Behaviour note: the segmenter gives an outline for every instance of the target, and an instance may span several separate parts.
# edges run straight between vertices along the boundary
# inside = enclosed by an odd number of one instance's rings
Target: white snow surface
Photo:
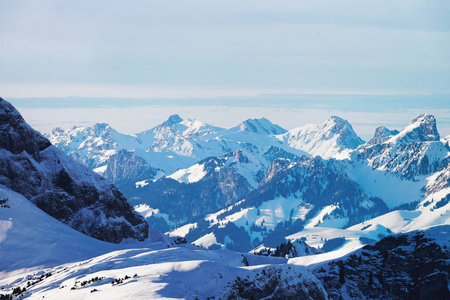
[[[206,172],[204,169],[204,165],[202,164],[196,164],[188,168],[180,170],[167,177],[178,181],[182,183],[192,183],[200,181],[206,174]]]
[[[219,297],[229,291],[228,284],[238,277],[253,279],[265,268],[270,267],[282,270],[284,276],[304,283],[313,282],[318,283],[317,279],[304,267],[289,266],[289,273],[286,259],[251,255],[247,255],[249,266],[245,266],[242,254],[226,250],[211,251],[188,244],[180,245],[172,244],[169,239],[153,234],[153,240],[116,245],[96,240],[80,233],[47,215],[22,196],[0,185],[0,199],[8,198],[9,207],[0,207],[0,284],[3,288],[2,292],[10,293],[14,287],[28,287],[23,297],[31,299],[120,299],[128,298],[141,299],[207,298],[212,296]],[[31,286],[27,286],[27,281],[35,281],[42,275],[44,279]],[[82,283],[96,277],[101,278],[97,282]],[[124,281],[118,284],[110,283],[120,277]]]

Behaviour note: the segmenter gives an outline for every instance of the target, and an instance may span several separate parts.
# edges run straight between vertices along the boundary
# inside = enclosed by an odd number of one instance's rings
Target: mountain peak
[[[0,148],[6,149],[12,153],[17,154],[24,151],[33,156],[35,159],[39,160],[39,152],[45,149],[51,145],[47,139],[28,125],[17,110],[8,102],[0,97]]]
[[[410,122],[400,133],[389,140],[391,142],[401,141],[404,142],[415,142],[436,141],[440,141],[440,136],[437,129],[436,124],[435,116],[424,113],[419,115]]]
[[[336,116],[330,116],[327,121],[341,122],[348,123],[348,121],[340,117]]]
[[[338,136],[337,142],[340,147],[354,149],[365,142],[360,138],[357,135],[354,131],[350,123],[346,120],[342,118],[335,116],[330,116],[324,124],[323,126],[324,136],[327,140],[328,139],[336,135]]]
[[[332,131],[336,133],[342,130],[344,130],[348,128],[348,127],[352,128],[351,127],[350,123],[346,120],[342,118],[335,116],[330,116],[326,121],[324,124],[324,128],[327,128]]]
[[[373,138],[367,143],[370,145],[378,144],[382,143],[390,138],[395,135],[399,134],[399,131],[397,130],[390,130],[387,128],[383,126],[379,126],[381,127],[376,128]]]
[[[164,123],[163,121],[163,125],[167,126],[171,126],[175,124],[181,123],[184,120],[177,114],[172,114]]]
[[[272,123],[272,122],[265,118],[260,118],[258,119],[248,119],[243,122],[239,125],[239,131],[244,131],[257,133],[261,134],[274,135],[283,134],[287,132],[288,131],[284,129],[279,126]]]
[[[110,125],[106,123],[97,123],[93,125],[93,129],[96,131],[101,131],[107,129],[109,126],[110,128]]]

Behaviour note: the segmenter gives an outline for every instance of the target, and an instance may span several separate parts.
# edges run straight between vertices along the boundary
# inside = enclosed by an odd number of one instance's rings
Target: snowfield
[[[279,274],[284,281],[303,285],[307,292],[313,285],[326,296],[323,286],[306,268],[299,266],[288,266],[286,258],[265,257],[241,253],[224,250],[211,251],[188,244],[177,245],[169,238],[154,232],[147,241],[116,244],[112,244],[95,240],[76,231],[47,215],[22,196],[0,185],[0,199],[7,199],[8,207],[0,207],[0,281],[1,293],[10,294],[15,287],[27,288],[23,295],[27,299],[120,299],[128,298],[139,299],[164,299],[183,298],[188,299],[214,297],[225,297],[235,292],[233,283],[240,278],[253,279],[263,287],[265,281],[256,279],[264,272]]]

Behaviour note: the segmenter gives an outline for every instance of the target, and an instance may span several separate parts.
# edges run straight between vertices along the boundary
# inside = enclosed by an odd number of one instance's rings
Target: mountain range
[[[450,149],[448,140],[440,137],[433,115],[420,114],[401,130],[391,130],[382,126],[376,129],[373,137],[368,143],[359,138],[348,121],[333,115],[320,125],[311,124],[288,131],[264,119],[249,119],[234,127],[227,129],[215,127],[197,120],[184,120],[178,115],[170,116],[167,121],[151,129],[135,135],[122,135],[106,124],[97,124],[91,127],[73,127],[67,130],[56,129],[47,137],[54,145],[94,170],[119,187],[133,205],[148,221],[151,227],[160,231],[185,237],[190,241],[206,247],[220,247],[243,251],[248,251],[263,244],[274,247],[292,233],[314,227],[348,228],[353,225],[396,210],[420,211],[425,202],[438,202],[450,193],[446,188],[436,188],[449,169]]]
[[[86,127],[76,126],[64,131],[58,127],[48,135],[42,135],[30,127],[12,105],[0,98],[0,268],[0,299],[25,298],[147,298],[299,299],[353,299],[370,298],[403,299],[435,297],[445,299],[450,297],[448,282],[450,203],[450,138],[439,136],[435,118],[427,114],[420,114],[400,131],[379,127],[369,143],[360,139],[346,120],[333,116],[320,125],[308,125],[288,131],[266,119],[249,119],[232,128],[218,128],[197,120],[184,120],[176,114],[152,129],[133,135],[121,134],[105,123]]]

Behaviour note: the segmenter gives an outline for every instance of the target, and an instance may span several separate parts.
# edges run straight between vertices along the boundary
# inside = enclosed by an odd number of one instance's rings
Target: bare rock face
[[[106,171],[104,175],[105,178],[116,185],[120,189],[126,193],[125,190],[130,187],[135,188],[135,182],[154,178],[157,173],[157,171],[151,167],[149,165],[143,158],[137,156],[132,152],[124,149],[119,151],[108,159]]]
[[[39,133],[31,129],[25,122],[18,111],[11,105],[0,97],[0,148],[8,151],[13,154],[18,154],[25,152],[36,160],[40,161],[40,152],[51,146],[51,143]]]
[[[394,135],[387,136],[389,130],[385,129],[377,129],[375,136],[371,141],[353,153],[355,159],[367,159],[369,165],[373,168],[381,171],[395,174],[399,176],[403,179],[414,180],[423,175],[428,175],[441,170],[447,166],[448,162],[448,146],[440,140],[440,136],[437,130],[434,116],[426,114],[421,114],[415,118],[400,132]]]
[[[405,133],[404,137],[409,141],[440,141],[440,136],[437,129],[435,117],[431,115],[427,114],[419,114],[416,118],[412,120],[408,126],[404,129]]]
[[[148,225],[144,219],[134,211],[122,193],[115,187],[86,167],[68,157],[60,150],[55,147],[43,136],[28,125],[17,110],[8,102],[0,98],[0,184],[5,186],[23,195],[41,209],[53,217],[67,224],[77,230],[98,239],[116,243],[121,242],[125,237],[144,241],[148,236]]]

